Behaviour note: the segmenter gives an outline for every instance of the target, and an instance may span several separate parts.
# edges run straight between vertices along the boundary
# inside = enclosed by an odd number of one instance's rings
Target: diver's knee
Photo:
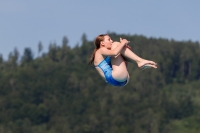
[[[115,49],[120,43],[121,42],[113,42],[112,45],[111,49]]]
[[[113,42],[114,45],[119,45],[121,43],[119,42]]]

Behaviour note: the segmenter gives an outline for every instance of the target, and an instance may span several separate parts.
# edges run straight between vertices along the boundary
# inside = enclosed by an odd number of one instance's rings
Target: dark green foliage
[[[63,37],[61,47],[51,42],[48,52],[35,58],[31,49],[25,48],[24,53],[20,61],[17,49],[10,53],[8,61],[4,61],[2,55],[0,57],[0,133],[186,133],[190,132],[194,133],[198,133],[200,121],[200,97],[200,92],[199,88],[200,84],[200,52],[199,43],[190,41],[178,42],[173,40],[163,39],[148,38],[138,35],[119,35],[115,33],[108,33],[114,41],[119,41],[120,37],[130,40],[132,49],[136,54],[143,58],[153,60],[158,63],[158,69],[148,69],[144,71],[140,71],[135,64],[129,64],[128,68],[131,78],[128,85],[122,88],[114,87],[107,84],[97,73],[93,65],[87,65],[94,48],[93,41],[88,41],[85,33],[82,37],[82,44],[73,48],[68,47],[68,37]],[[38,53],[42,52],[42,42],[38,43]]]
[[[25,48],[24,53],[23,57],[22,55],[22,61],[21,59],[23,65],[24,64],[31,62],[33,59],[33,54],[31,49],[29,48]]]

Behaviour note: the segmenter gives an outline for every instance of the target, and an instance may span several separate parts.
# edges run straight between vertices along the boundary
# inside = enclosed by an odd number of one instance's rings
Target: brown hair
[[[104,41],[104,36],[109,35],[107,34],[101,34],[100,36],[99,34],[96,38],[94,42],[95,48],[92,55],[91,56],[89,63],[90,64],[92,64],[94,61],[96,51],[100,48],[101,41]]]

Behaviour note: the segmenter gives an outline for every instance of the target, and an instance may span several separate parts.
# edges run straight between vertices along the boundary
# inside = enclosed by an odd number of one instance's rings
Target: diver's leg
[[[112,69],[112,75],[115,80],[119,81],[123,81],[128,80],[126,79],[130,77],[129,76],[127,69],[126,63],[124,59],[121,54],[116,55],[118,56],[112,57],[111,58],[111,62],[113,71]],[[116,48],[117,46],[117,44],[112,44],[111,50]]]
[[[137,63],[139,68],[144,67],[142,66],[147,65],[154,68],[157,68],[156,64],[157,65],[155,62],[148,60],[146,60],[136,55],[135,53],[125,46],[121,51],[122,52],[120,52],[124,59],[129,62],[135,63],[135,62]],[[112,46],[113,45],[118,45],[121,43],[117,42],[113,42]]]

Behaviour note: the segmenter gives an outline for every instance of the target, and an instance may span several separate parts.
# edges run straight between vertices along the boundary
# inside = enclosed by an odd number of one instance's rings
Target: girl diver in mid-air
[[[129,79],[129,74],[127,70],[127,62],[136,62],[139,68],[143,70],[143,69],[150,68],[157,68],[157,64],[155,62],[148,60],[143,59],[139,57],[134,53],[130,50],[130,46],[127,44],[130,42],[125,39],[120,38],[120,42],[115,42],[110,38],[108,34],[104,34],[97,36],[94,42],[95,46],[95,49],[93,53],[89,62],[90,64],[94,64],[96,69],[99,73],[106,81],[108,83],[114,86],[124,86],[128,83]]]

